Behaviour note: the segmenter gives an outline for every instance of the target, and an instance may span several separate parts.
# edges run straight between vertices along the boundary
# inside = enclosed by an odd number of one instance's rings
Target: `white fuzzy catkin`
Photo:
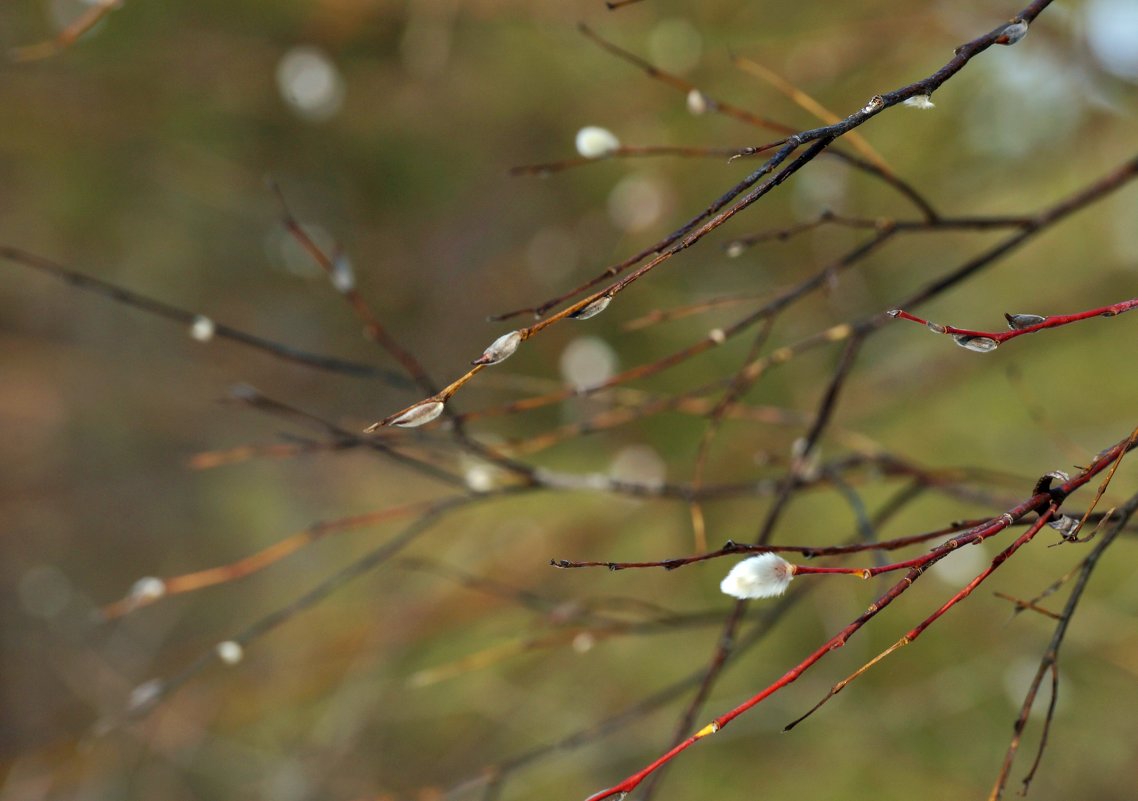
[[[572,319],[579,320],[586,320],[596,316],[603,312],[610,304],[612,300],[612,295],[602,295],[595,300],[573,313],[569,315]]]
[[[155,577],[144,577],[135,582],[132,586],[130,592],[130,600],[136,604],[152,602],[162,597],[166,594],[166,587],[165,583],[162,579]]]
[[[621,147],[619,141],[613,133],[604,128],[596,126],[586,126],[578,131],[575,142],[578,153],[585,158],[600,158]]]
[[[330,276],[330,280],[335,290],[342,294],[346,294],[355,289],[356,283],[354,270],[351,261],[345,253],[340,253],[334,259]]]
[[[202,315],[198,315],[194,317],[191,325],[190,334],[193,339],[200,342],[208,342],[214,337],[216,330],[216,326],[213,320],[208,317]]]
[[[412,407],[401,415],[391,421],[390,425],[408,428],[418,427],[432,421],[440,416],[444,408],[444,404],[440,401],[426,401]]]
[[[243,659],[244,653],[243,645],[230,639],[219,643],[215,647],[215,651],[219,659],[226,665],[236,665]]]
[[[501,336],[487,347],[481,357],[472,363],[478,365],[490,365],[499,363],[515,353],[522,340],[521,331],[515,330]]]
[[[735,565],[721,583],[720,588],[724,593],[740,599],[753,599],[774,597],[783,594],[788,587],[794,575],[794,566],[778,555],[768,552],[743,560]]]
[[[689,112],[694,115],[702,115],[708,111],[709,105],[707,97],[699,89],[693,88],[688,94],[686,100],[687,107]]]
[[[934,109],[935,105],[928,94],[920,94],[908,98],[902,103],[906,106],[913,108],[924,110]]]

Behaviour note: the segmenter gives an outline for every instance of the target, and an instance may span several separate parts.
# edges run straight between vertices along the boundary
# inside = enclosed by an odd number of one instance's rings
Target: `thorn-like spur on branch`
[[[187,326],[190,335],[195,341],[206,343],[216,338],[229,340],[261,351],[279,359],[323,370],[360,377],[375,378],[393,386],[405,387],[410,384],[404,377],[393,371],[364,364],[303,351],[284,344],[272,341],[218,322],[207,316],[182,309],[92,276],[69,269],[48,259],[10,246],[0,245],[0,257],[14,263],[43,273],[85,291],[105,297],[122,304]]]
[[[1073,314],[1045,316],[1024,313],[1004,314],[1010,330],[998,332],[980,331],[939,324],[925,320],[901,309],[893,309],[886,313],[889,317],[911,321],[924,325],[934,333],[951,335],[958,346],[977,352],[989,352],[996,349],[1002,343],[1020,336],[1097,317],[1113,317],[1138,307],[1138,298]]]
[[[1019,547],[1026,542],[1049,520],[1057,505],[1056,497],[1065,497],[1084,485],[1094,476],[1108,468],[1123,453],[1135,446],[1134,440],[1127,438],[1104,451],[1077,476],[1046,492],[1036,494],[999,516],[952,538],[933,549],[921,563],[910,568],[904,576],[875,600],[865,611],[781,677],[735,708],[721,715],[643,768],[616,784],[589,797],[588,801],[597,801],[630,793],[650,775],[702,739],[716,733],[736,718],[795,681],[828,653],[842,646],[869,621],[906,591],[925,571],[928,567],[964,545],[982,542],[998,534],[1018,520],[1034,512],[1041,517],[1005,551]],[[969,585],[907,635],[912,639],[972,590]],[[979,583],[994,567],[974,580]]]

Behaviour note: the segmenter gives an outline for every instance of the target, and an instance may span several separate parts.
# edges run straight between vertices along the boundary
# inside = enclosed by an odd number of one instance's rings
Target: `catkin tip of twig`
[[[620,143],[616,136],[607,129],[597,126],[587,126],[580,129],[576,136],[575,143],[577,151],[582,157],[591,159],[600,158],[608,155],[620,147]]]
[[[216,325],[212,319],[203,315],[196,315],[192,321],[190,329],[190,336],[196,341],[204,343],[212,340],[216,332]]]

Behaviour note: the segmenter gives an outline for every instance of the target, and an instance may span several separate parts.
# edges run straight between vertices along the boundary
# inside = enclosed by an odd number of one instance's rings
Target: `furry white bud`
[[[620,147],[620,142],[614,134],[606,129],[596,126],[586,126],[578,131],[575,142],[578,153],[585,158],[599,158],[607,155]]]
[[[228,640],[218,643],[215,647],[215,651],[218,657],[224,664],[232,666],[241,662],[244,656],[244,651],[241,644],[232,640]]]
[[[214,337],[216,330],[216,326],[213,320],[206,316],[198,315],[193,318],[190,330],[190,334],[193,339],[200,342],[208,342]]]
[[[746,246],[743,242],[737,241],[732,241],[725,246],[725,253],[728,258],[738,258],[745,252]]]
[[[708,98],[699,89],[693,88],[688,94],[686,100],[688,111],[692,114],[697,116],[706,113],[709,107]]]
[[[998,341],[989,337],[966,335],[954,335],[953,340],[961,347],[976,352],[984,353],[994,351],[998,346]]]
[[[1045,322],[1046,318],[1040,315],[1021,313],[1016,314],[1008,313],[1005,317],[1011,330],[1020,330],[1034,326],[1039,324]]]
[[[736,564],[722,581],[720,587],[724,593],[740,599],[768,598],[781,595],[786,591],[794,575],[794,566],[775,553],[767,552],[744,560]]]
[[[390,422],[394,425],[402,427],[418,427],[432,421],[441,415],[444,405],[441,401],[427,401],[411,408]]]
[[[164,683],[159,679],[151,679],[134,687],[130,693],[127,703],[127,709],[131,712],[138,712],[151,706],[157,701],[164,689]]]
[[[335,290],[342,294],[346,294],[354,289],[356,285],[355,273],[351,262],[345,252],[337,254],[332,264],[332,269],[330,275],[330,280]]]
[[[602,312],[608,307],[612,300],[612,295],[603,295],[575,312],[569,315],[572,319],[581,320],[586,320],[596,316]]]
[[[482,356],[473,362],[474,365],[492,365],[503,361],[515,353],[522,340],[521,331],[514,330],[498,338],[486,348]]]
[[[132,602],[136,604],[149,603],[154,601],[162,597],[166,594],[166,587],[165,583],[162,579],[155,577],[144,577],[135,582],[131,588],[129,596]]]
[[[1008,24],[1002,31],[997,43],[1008,45],[1013,45],[1022,39],[1027,33],[1029,29],[1029,23],[1022,19],[1017,19]]]
[[[921,94],[906,99],[903,103],[906,106],[922,110],[934,109],[935,105],[928,94]]]
[[[426,400],[411,407],[391,420],[386,424],[407,428],[412,428],[424,425],[434,420],[440,416],[444,408],[444,402],[436,400]],[[383,425],[382,421],[373,424],[364,429],[365,433],[370,433],[375,431]]]

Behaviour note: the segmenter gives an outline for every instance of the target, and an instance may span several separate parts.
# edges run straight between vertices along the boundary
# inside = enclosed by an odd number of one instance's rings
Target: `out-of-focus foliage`
[[[726,614],[722,561],[669,572],[553,572],[549,557],[657,559],[693,549],[686,507],[579,492],[503,501],[454,515],[405,554],[542,594],[555,610],[542,615],[407,561],[393,561],[255,643],[238,666],[210,668],[146,718],[95,736],[95,723],[123,708],[133,686],[178,669],[394,533],[392,525],[330,538],[254,577],[154,605],[109,625],[90,616],[144,575],[171,576],[232,560],[314,522],[437,495],[440,487],[356,450],[191,471],[192,455],[297,434],[297,427],[217,400],[239,381],[355,430],[419,398],[410,391],[282,363],[222,341],[199,343],[177,327],[3,262],[0,284],[0,799],[426,798],[518,753],[604,719],[707,662],[719,624],[640,636],[565,635],[548,647],[509,649],[596,603],[635,619],[649,605]],[[0,240],[206,316],[311,351],[388,365],[336,294],[281,227],[270,173],[314,236],[349,253],[361,289],[395,336],[441,379],[457,375],[505,328],[485,316],[545,300],[659,238],[749,172],[753,160],[614,159],[544,178],[508,176],[510,166],[570,157],[581,126],[604,125],[626,145],[754,145],[773,137],[712,114],[692,116],[682,95],[606,54],[575,32],[579,20],[717,96],[804,129],[818,121],[731,63],[734,53],[765,63],[840,115],[940,67],[957,46],[1019,10],[995,1],[823,3],[650,0],[610,13],[600,0],[126,2],[72,47],[44,61],[0,64]],[[1027,680],[1054,624],[980,593],[789,736],[778,732],[842,677],[932,611],[971,574],[936,574],[822,667],[671,767],[661,798],[981,798],[996,772]],[[1125,0],[1053,5],[1017,46],[987,51],[934,96],[935,110],[891,109],[859,130],[880,154],[948,214],[1029,214],[1133,156],[1138,95],[1134,14]],[[1134,319],[1124,315],[1024,338],[983,356],[903,324],[871,340],[834,423],[930,467],[968,466],[1009,474],[988,484],[1012,500],[1027,496],[1035,476],[1090,456],[1134,427]],[[826,208],[869,216],[911,216],[895,192],[822,158],[769,198],[629,291],[596,321],[551,329],[456,399],[464,411],[522,396],[504,374],[560,385],[568,351],[599,347],[624,367],[655,359],[735,317],[732,309],[628,334],[620,324],[662,306],[789,285],[858,241],[859,232],[829,229],[727,258],[721,245],[732,236],[810,219]],[[1123,538],[1097,573],[1061,657],[1062,696],[1034,798],[1133,798],[1138,717],[1117,712],[1136,703],[1134,544]],[[1135,296],[1138,188],[1129,186],[921,310],[929,319],[995,329],[1005,312],[1066,313]],[[994,242],[999,233],[907,236],[777,322],[779,342],[877,311]],[[760,647],[739,659],[716,688],[701,718],[739,703],[860,612],[879,587],[838,579],[819,583]],[[504,798],[578,798],[627,774],[667,745],[682,699],[605,739],[532,765],[505,784]],[[665,467],[669,480],[689,480],[702,422],[668,415],[535,455],[536,463],[581,472]],[[731,422],[711,453],[710,480],[752,480],[783,459],[802,430]],[[72,0],[8,0],[0,5],[0,44],[7,49],[52,37],[86,7]],[[769,376],[747,400],[812,411],[834,359],[816,352]],[[855,531],[848,505],[832,491],[788,510],[781,541],[837,543]],[[1031,597],[1076,562],[1071,550],[1038,544],[993,579],[994,590]],[[881,537],[934,528],[990,509],[932,496],[891,521]],[[741,341],[642,386],[671,393],[733,371],[747,351]],[[497,441],[538,433],[595,407],[574,402],[473,427]],[[752,538],[766,502],[745,500],[707,507],[711,543]],[[1124,463],[1107,500],[1131,494],[1137,471]]]

